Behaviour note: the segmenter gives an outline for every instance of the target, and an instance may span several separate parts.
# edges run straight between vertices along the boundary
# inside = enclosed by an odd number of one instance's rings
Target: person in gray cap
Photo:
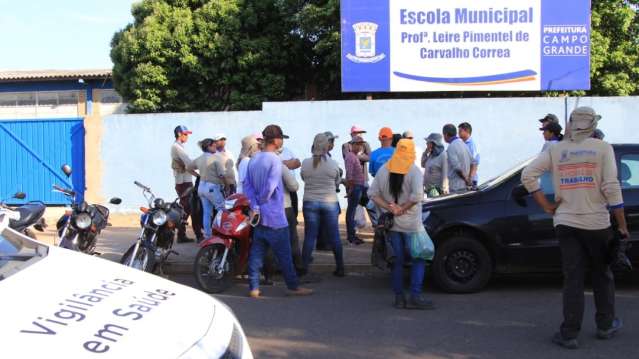
[[[563,129],[558,123],[552,122],[548,122],[539,130],[541,131],[545,141],[542,148],[542,152],[547,150],[550,147],[556,144],[562,140],[564,136],[561,133]]]
[[[621,329],[623,323],[616,317],[614,277],[609,264],[609,245],[613,236],[609,210],[614,214],[618,232],[622,238],[628,238],[629,233],[624,214],[624,206],[613,147],[606,142],[592,138],[600,116],[590,107],[579,107],[571,113],[566,138],[543,152],[523,170],[521,180],[526,189],[545,212],[553,215],[554,224],[561,251],[564,280],[563,291],[563,309],[564,319],[559,331],[554,335],[552,342],[565,348],[576,349],[578,345],[577,338],[581,328],[584,310],[584,282],[587,266],[590,270],[596,310],[597,338],[609,339]],[[540,189],[539,178],[548,170],[552,174],[555,203],[549,201]]]
[[[427,146],[423,160],[424,174],[423,181],[424,189],[428,197],[434,197],[446,194],[449,192],[448,180],[448,163],[447,152],[445,151],[443,139],[442,135],[437,133],[432,133],[427,137],[425,138]]]

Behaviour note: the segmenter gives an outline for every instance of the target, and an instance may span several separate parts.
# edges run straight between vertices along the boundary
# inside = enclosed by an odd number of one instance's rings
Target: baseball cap
[[[334,135],[331,131],[327,131],[323,133],[328,137],[329,140],[333,140],[339,138],[339,136],[338,135]]]
[[[183,125],[179,125],[174,129],[174,133],[175,135],[184,134],[192,134],[192,130],[191,132],[187,127]]]
[[[414,138],[413,132],[409,130],[406,130],[408,131],[403,132],[402,136],[403,138],[407,138],[411,139]]]
[[[553,122],[549,122],[541,128],[540,127],[540,131],[549,131],[552,133],[556,134],[560,134],[562,130],[562,126],[557,123]]]
[[[219,133],[214,136],[213,135],[213,140],[215,141],[226,140],[227,138],[225,134],[223,133]]]
[[[277,125],[268,125],[262,132],[264,139],[272,139],[276,138],[287,139],[290,137],[286,135],[284,135],[282,129]]]
[[[550,122],[559,123],[559,120],[557,116],[551,113],[549,113],[543,118],[538,121],[542,123],[546,122]]]
[[[366,131],[362,128],[356,125],[353,125],[351,128],[350,133],[353,134],[362,133],[366,133]]]
[[[384,127],[380,129],[379,134],[379,139],[391,139],[393,138],[393,134],[392,130],[388,127]]]
[[[264,137],[263,139],[262,133],[257,132],[253,134],[254,138],[258,141],[263,141]]]

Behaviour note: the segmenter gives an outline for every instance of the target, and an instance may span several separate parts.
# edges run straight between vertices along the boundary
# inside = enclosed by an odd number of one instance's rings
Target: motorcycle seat
[[[10,220],[10,228],[25,228],[30,226],[36,223],[43,215],[45,211],[46,207],[43,203],[32,203],[28,203],[19,207],[13,209],[20,214],[20,220]]]

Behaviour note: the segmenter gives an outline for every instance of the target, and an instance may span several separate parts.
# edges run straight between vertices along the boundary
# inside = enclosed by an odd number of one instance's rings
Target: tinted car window
[[[621,162],[619,168],[619,177],[622,188],[639,188],[639,154],[630,154],[628,155],[623,155],[621,158]]]

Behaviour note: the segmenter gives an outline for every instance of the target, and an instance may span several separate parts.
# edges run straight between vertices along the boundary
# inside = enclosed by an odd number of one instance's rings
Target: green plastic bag
[[[429,261],[433,259],[435,252],[434,244],[428,234],[425,230],[423,231],[410,233],[409,238],[410,236],[410,253],[412,258],[428,260]]]

